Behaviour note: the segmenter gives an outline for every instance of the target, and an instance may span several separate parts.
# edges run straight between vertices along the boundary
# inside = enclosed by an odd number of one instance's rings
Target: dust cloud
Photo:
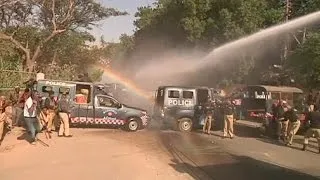
[[[148,60],[144,64],[136,73],[133,77],[132,77],[139,86],[148,89],[154,89],[161,85],[184,85],[185,80],[186,76],[179,76],[186,72],[192,72],[195,61],[199,61],[207,55],[207,53],[202,51],[196,50],[185,51],[177,50],[172,50],[170,51],[165,51],[163,54]]]

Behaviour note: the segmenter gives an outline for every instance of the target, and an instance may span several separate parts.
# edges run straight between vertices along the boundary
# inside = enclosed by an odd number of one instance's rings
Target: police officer
[[[305,135],[304,142],[302,150],[305,151],[309,141],[310,136],[311,137],[315,137],[317,139],[318,143],[318,151],[320,154],[320,112],[318,108],[316,108],[315,111],[311,112],[307,115],[307,120],[309,120],[310,126],[310,127],[307,131]]]
[[[235,107],[232,103],[230,99],[227,99],[225,104],[224,107],[224,124],[223,137],[226,138],[228,134],[232,140],[234,137],[234,130],[233,126],[235,111]]]
[[[293,138],[295,134],[296,134],[300,127],[300,121],[296,113],[297,110],[292,107],[287,106],[288,110],[286,111],[284,115],[285,119],[289,121],[288,130],[288,136],[286,140],[286,145],[292,145]]]
[[[48,119],[47,128],[48,133],[51,133],[51,131],[53,128],[54,122],[53,122],[55,118],[56,112],[56,102],[54,98],[54,91],[49,91],[49,93],[48,91],[49,95],[50,96],[45,99],[44,108],[47,109],[47,121]]]
[[[281,138],[285,139],[287,135],[288,122],[290,122],[284,117],[285,111],[285,106],[286,102],[281,100],[280,100],[278,104],[275,109],[274,116],[277,123],[277,139],[280,140],[281,140]]]
[[[204,105],[205,121],[203,127],[203,133],[211,134],[209,133],[211,133],[211,129],[213,117],[214,111],[214,102],[212,101],[208,98],[207,102]]]
[[[11,103],[12,101],[13,111],[13,125],[16,126],[20,125],[21,122],[20,121],[22,116],[23,110],[23,106],[25,106],[21,103],[20,102],[20,88],[21,87],[17,86],[14,88],[14,92],[10,93],[10,96],[9,96]]]
[[[60,137],[64,137],[62,136],[68,137],[72,137],[72,135],[70,133],[69,122],[70,106],[69,102],[67,98],[67,93],[65,92],[63,92],[61,98],[58,103],[58,106],[59,116],[61,120],[61,123],[58,135]]]
[[[0,100],[0,104],[2,102],[2,109],[0,111],[0,146],[3,140],[5,131],[5,126],[10,132],[12,125],[12,107],[10,103],[4,101]]]

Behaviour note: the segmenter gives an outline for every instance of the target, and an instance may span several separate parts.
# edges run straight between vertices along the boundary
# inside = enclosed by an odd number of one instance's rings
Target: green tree
[[[54,0],[23,0],[19,1],[15,1],[12,3],[3,3],[0,7],[1,8],[0,15],[1,19],[0,22],[2,28],[0,32],[0,39],[6,40],[15,45],[18,49],[24,53],[26,69],[30,71],[33,71],[37,61],[42,52],[43,48],[51,41],[59,35],[71,31],[85,31],[89,29],[99,21],[112,16],[126,15],[126,12],[122,12],[112,8],[107,8],[93,0],[70,0],[66,1]],[[32,29],[32,33],[36,33],[38,38],[37,38],[35,46],[31,47],[29,44],[29,40],[24,41],[16,36],[20,28],[24,28]],[[27,37],[29,37],[29,33],[27,33]]]
[[[288,62],[288,67],[292,69],[293,75],[296,79],[296,81],[305,87],[311,88],[315,88],[319,87],[320,83],[320,32],[318,31],[319,32],[310,33],[308,36],[308,40],[302,45],[300,45],[290,58]]]
[[[46,47],[43,48],[43,52],[39,58],[37,62],[40,69],[45,66],[49,62],[54,62],[59,65],[67,64],[71,63],[83,67],[97,60],[98,54],[93,54],[94,49],[89,49],[88,45],[85,43],[89,41],[94,41],[93,36],[85,32],[72,31],[62,34],[53,40],[48,43]]]
[[[130,54],[131,58],[138,54],[137,58],[127,62],[137,63],[141,56],[147,59],[162,53],[164,49],[201,47],[209,51],[213,48],[268,27],[278,24],[285,21],[285,16],[286,0],[189,0],[159,0],[153,6],[143,7],[139,8],[136,14],[137,20],[135,21],[136,31],[134,35],[134,47]],[[222,74],[228,78],[228,82],[239,83],[243,83],[258,82],[260,75],[267,71],[272,78],[277,77],[278,82],[292,73],[282,69],[280,74],[272,69],[265,68],[280,62],[280,58],[283,50],[283,44],[286,40],[285,35],[279,42],[274,44],[274,47],[269,47],[270,51],[269,55],[256,57],[252,54],[244,51],[232,63],[224,61],[223,65],[216,65],[219,67],[214,70],[207,70],[211,77],[218,77]],[[294,18],[302,16],[320,9],[320,0],[291,0],[290,9],[290,18]],[[307,30],[302,28],[301,31],[290,34],[290,39],[297,39],[290,42],[290,49],[293,53],[296,47],[299,46],[298,50],[305,46],[301,45],[314,35],[307,35],[315,31],[311,29]],[[143,52],[144,49],[148,49],[148,52]],[[223,74],[221,69],[226,70]],[[310,52],[313,48],[310,47]]]
[[[213,48],[246,35],[256,32],[264,28],[278,23],[283,20],[283,5],[276,0],[188,0],[180,1],[176,0],[168,1],[165,0],[161,1],[157,1],[154,7],[145,7],[139,8],[136,15],[137,19],[135,23],[137,29],[134,35],[135,39],[133,51],[133,57],[136,51],[140,55],[145,48],[150,51],[142,55],[145,57],[152,56],[163,51],[162,47],[169,48],[189,48],[200,47],[211,52]],[[252,63],[251,61],[258,58],[244,52],[239,57],[236,63],[229,64],[232,73],[229,78],[234,78],[234,82],[243,82],[248,80],[253,68],[260,66],[264,66],[257,63]],[[211,75],[215,78],[216,71],[210,70]]]

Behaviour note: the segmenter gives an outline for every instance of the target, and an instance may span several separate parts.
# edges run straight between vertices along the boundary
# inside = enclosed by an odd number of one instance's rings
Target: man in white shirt
[[[26,96],[26,101],[24,107],[24,116],[26,124],[31,136],[31,144],[36,144],[36,139],[37,141],[36,134],[40,132],[40,128],[39,123],[36,117],[37,113],[36,112],[37,102],[35,98],[33,98],[33,96],[30,91],[29,91],[27,95]]]

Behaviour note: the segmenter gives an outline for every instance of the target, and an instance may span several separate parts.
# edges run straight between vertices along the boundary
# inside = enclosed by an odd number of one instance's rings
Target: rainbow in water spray
[[[118,82],[123,85],[127,88],[132,92],[136,94],[137,95],[149,100],[153,100],[152,95],[150,95],[150,93],[140,88],[133,82],[128,78],[127,78],[120,74],[114,71],[109,68],[105,67],[102,65],[93,65],[97,68],[103,71],[107,77]]]

